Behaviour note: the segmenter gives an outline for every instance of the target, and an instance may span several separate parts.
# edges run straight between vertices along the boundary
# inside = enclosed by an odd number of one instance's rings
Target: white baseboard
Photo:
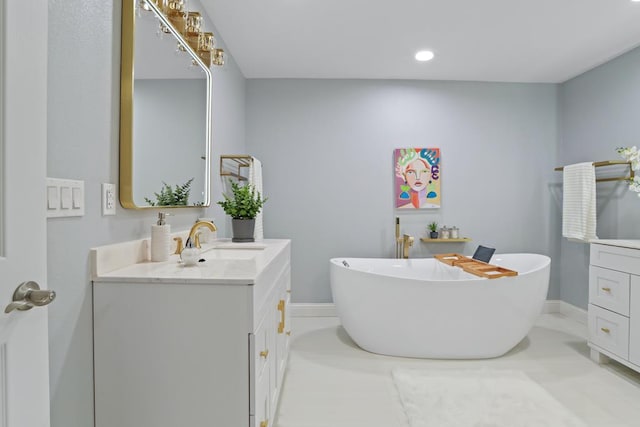
[[[560,313],[561,309],[562,301],[558,300],[546,300],[543,306],[542,313],[543,314],[556,313]]]
[[[290,303],[290,312],[293,317],[337,317],[337,312],[334,303]]]
[[[584,325],[588,324],[587,310],[580,308],[568,303],[561,301],[560,310],[559,312],[566,317]]]
[[[294,317],[337,317],[337,312],[334,303],[290,303],[290,314]],[[542,313],[546,314],[553,313],[559,313],[580,323],[587,324],[587,311],[560,300],[547,300],[543,307]]]

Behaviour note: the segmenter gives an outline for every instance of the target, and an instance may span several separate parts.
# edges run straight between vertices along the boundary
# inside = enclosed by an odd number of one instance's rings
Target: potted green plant
[[[430,231],[430,238],[435,239],[439,238],[438,237],[438,230],[437,232],[438,223],[434,221],[428,224],[428,228]]]
[[[255,217],[260,211],[267,199],[262,197],[260,193],[256,191],[254,186],[249,184],[242,186],[235,182],[230,181],[232,193],[232,198],[223,193],[224,200],[217,202],[223,209],[226,214],[232,217],[233,242],[254,242]]]

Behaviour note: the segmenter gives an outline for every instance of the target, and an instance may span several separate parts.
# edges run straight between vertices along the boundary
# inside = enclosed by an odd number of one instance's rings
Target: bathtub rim
[[[368,257],[334,257],[330,259],[330,266],[335,266],[347,270],[365,274],[369,274],[392,278],[401,278],[388,272],[372,271],[367,269],[348,266],[343,265],[343,261],[349,262],[350,261],[379,261],[398,262],[407,264],[411,262],[440,262],[433,258],[412,258],[408,259],[394,258]],[[526,252],[520,253],[506,253],[494,254],[492,259],[504,256],[516,256],[520,255],[531,256],[541,259],[541,264],[530,268],[529,270],[522,272],[515,269],[507,264],[498,262],[493,264],[513,269],[518,272],[518,276],[523,276],[537,272],[550,266],[551,259],[548,255]],[[473,274],[464,272],[465,276],[457,279],[447,279],[448,282],[485,281],[489,280],[493,282],[502,278],[497,278],[491,279],[474,275]],[[432,281],[428,279],[413,277],[402,277],[402,279],[411,280]],[[456,269],[460,267],[450,266],[441,262],[441,266],[450,269]]]

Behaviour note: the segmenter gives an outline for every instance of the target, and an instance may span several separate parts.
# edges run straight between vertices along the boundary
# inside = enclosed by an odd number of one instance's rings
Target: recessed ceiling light
[[[420,51],[415,54],[415,60],[423,62],[428,61],[434,58],[434,54],[432,51],[425,50],[421,51]],[[640,0],[636,0],[639,1],[640,1]]]

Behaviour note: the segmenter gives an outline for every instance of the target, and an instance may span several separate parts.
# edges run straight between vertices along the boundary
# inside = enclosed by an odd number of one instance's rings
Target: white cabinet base
[[[640,303],[640,246],[632,241],[600,241],[590,244],[589,299],[588,311],[589,325],[589,346],[591,350],[591,359],[597,363],[607,363],[610,358],[640,373]]]
[[[100,275],[94,272],[93,291],[95,406],[95,427],[260,427],[272,425],[287,358],[289,325],[287,317],[290,286],[290,246],[288,241],[265,241],[267,248],[259,254],[255,276],[240,284],[237,280],[224,283],[221,276],[210,280],[204,275],[208,270],[204,268],[187,270],[167,263],[144,264]],[[177,271],[176,277],[143,276],[144,271],[164,267]],[[110,258],[97,253],[95,259]]]

